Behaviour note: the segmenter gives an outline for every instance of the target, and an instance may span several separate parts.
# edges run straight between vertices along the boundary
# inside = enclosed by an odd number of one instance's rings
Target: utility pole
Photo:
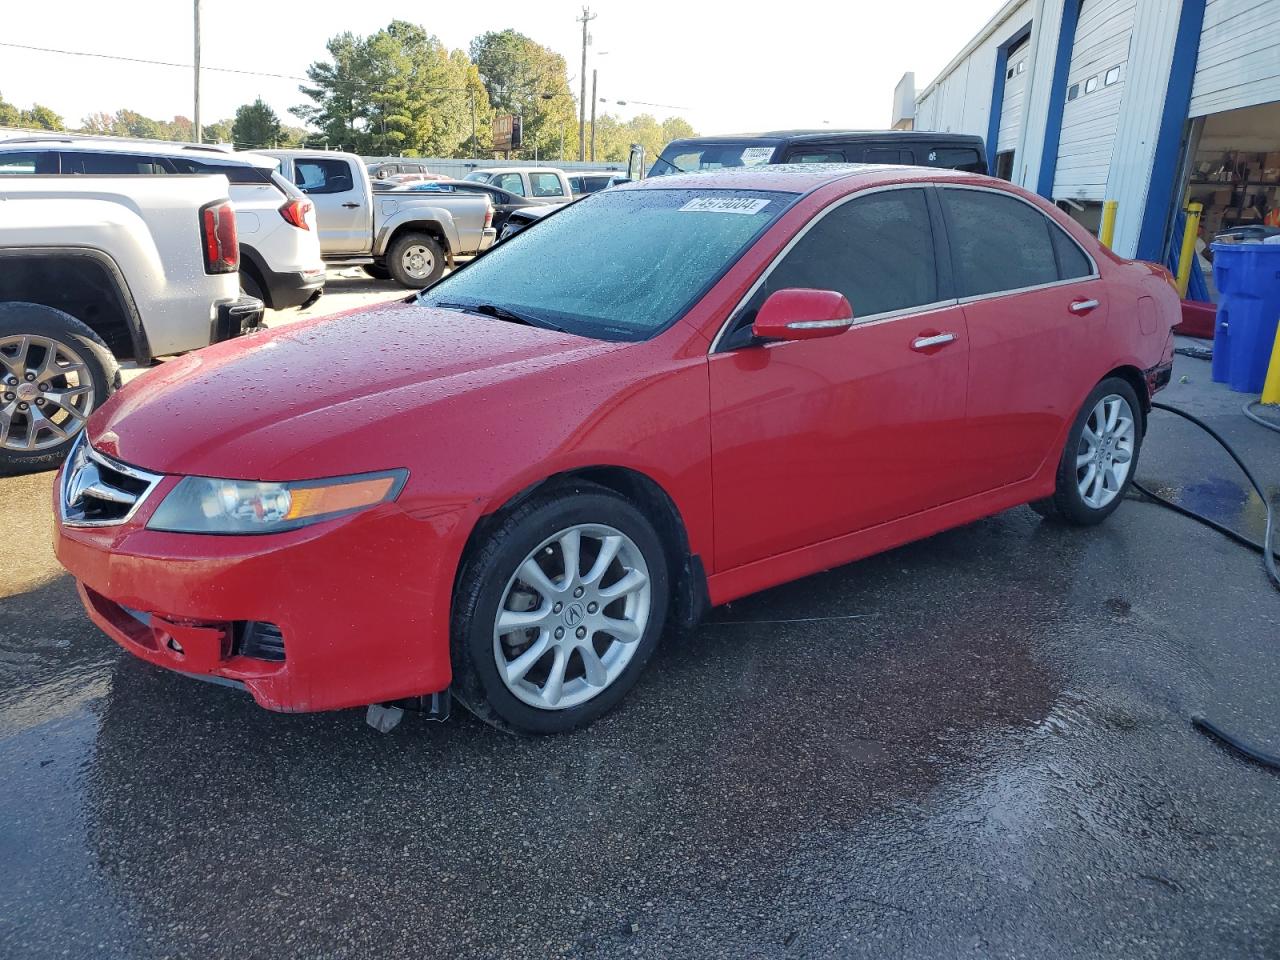
[[[470,93],[471,127],[471,154],[473,158],[477,157],[477,133],[476,126],[477,124],[475,90],[471,88]]]
[[[590,40],[588,25],[597,15],[591,14],[589,8],[584,6],[582,16],[579,20],[582,24],[582,47],[580,81],[579,138],[579,161],[585,160],[586,152],[585,138],[586,134],[586,70],[587,50]]]
[[[201,76],[201,0],[194,0],[194,109],[193,114],[194,142],[199,143],[203,142],[201,123],[200,94]]]
[[[591,121],[590,146],[590,159],[594,164],[596,157],[596,117],[597,95],[597,70],[593,68],[592,75]]]

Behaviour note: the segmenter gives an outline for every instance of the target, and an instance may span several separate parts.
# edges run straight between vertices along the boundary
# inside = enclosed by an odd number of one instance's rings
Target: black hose
[[[1262,405],[1260,401],[1254,400],[1245,404],[1242,411],[1246,417],[1258,424],[1272,431],[1280,432],[1280,423],[1269,420],[1255,413],[1253,408]]]
[[[1275,549],[1271,546],[1274,521],[1274,505],[1251,470],[1223,437],[1205,422],[1179,408],[1154,401],[1151,407],[1176,414],[1198,426],[1216,440],[1242,470],[1264,503],[1266,511],[1266,522],[1263,542],[1259,543],[1216,521],[1155,493],[1134,480],[1132,486],[1151,500],[1205,525],[1262,555],[1267,573],[1275,587],[1280,591],[1280,574],[1277,570]],[[1195,728],[1221,742],[1253,762],[1273,770],[1280,770],[1280,756],[1263,751],[1217,726],[1205,717],[1197,714],[1190,719]],[[1271,429],[1279,428],[1262,420],[1251,412],[1249,403],[1243,410],[1248,417]]]

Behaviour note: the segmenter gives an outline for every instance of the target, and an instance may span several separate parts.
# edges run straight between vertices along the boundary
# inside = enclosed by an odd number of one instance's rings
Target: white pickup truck
[[[437,280],[457,256],[472,256],[485,251],[496,241],[496,230],[492,227],[494,208],[488,196],[473,194],[419,194],[411,192],[373,192],[365,162],[357,155],[339,152],[296,150],[265,150],[256,152],[279,159],[281,172],[315,203],[322,257],[330,266],[361,265],[375,278],[392,278],[405,287],[420,288]]]
[[[121,384],[118,360],[129,359],[145,365],[155,357],[188,351],[237,336],[261,325],[262,301],[241,295],[236,224],[226,176],[34,176],[15,166],[0,169],[0,474],[50,468],[62,460],[90,414]]]

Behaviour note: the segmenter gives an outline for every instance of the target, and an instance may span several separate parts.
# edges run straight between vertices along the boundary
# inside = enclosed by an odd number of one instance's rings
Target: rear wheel
[[[120,384],[120,373],[114,357],[98,335],[76,318],[50,307],[29,303],[0,303],[0,474],[52,469],[61,462],[89,416]]]
[[[506,516],[466,563],[454,604],[453,628],[454,692],[473,714],[501,728],[531,734],[559,733],[585,725],[613,707],[631,689],[656,646],[667,616],[668,567],[662,543],[647,519],[630,502],[604,488],[583,483],[537,494]]]
[[[410,233],[398,237],[392,244],[386,259],[386,265],[392,278],[403,286],[413,288],[421,288],[437,280],[443,273],[445,265],[444,254],[436,240],[426,234]]]
[[[1132,480],[1142,442],[1141,406],[1131,385],[1120,378],[1108,378],[1094,388],[1080,410],[1069,434],[1058,468],[1055,493],[1051,497],[1031,505],[1042,516],[1060,518],[1077,525],[1092,525],[1100,522],[1117,509]]]

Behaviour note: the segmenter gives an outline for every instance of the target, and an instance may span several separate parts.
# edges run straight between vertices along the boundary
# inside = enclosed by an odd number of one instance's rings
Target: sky
[[[661,4],[594,0],[587,71],[598,70],[600,107],[626,119],[641,112],[684,117],[702,134],[814,126],[881,128],[890,125],[893,89],[904,72],[914,71],[921,90],[1000,7],[1002,0],[913,0],[801,3],[795,8],[759,2]],[[327,38],[344,30],[366,35],[386,25],[393,15],[419,22],[450,48],[465,48],[478,33],[511,27],[566,56],[575,93],[581,68],[581,3],[556,0],[367,4],[336,0],[272,3],[258,0],[202,0],[203,65],[302,77],[308,63],[324,57]],[[0,47],[0,96],[21,107],[43,102],[75,126],[89,113],[129,108],[158,119],[192,115],[192,69],[125,63]],[[142,6],[131,0],[57,0],[55,18],[43,4],[5,2],[3,42],[191,64],[193,0],[160,0]],[[261,96],[289,123],[298,123],[287,111],[304,100],[295,80],[204,71],[202,89],[202,122],[230,117],[237,106]]]

